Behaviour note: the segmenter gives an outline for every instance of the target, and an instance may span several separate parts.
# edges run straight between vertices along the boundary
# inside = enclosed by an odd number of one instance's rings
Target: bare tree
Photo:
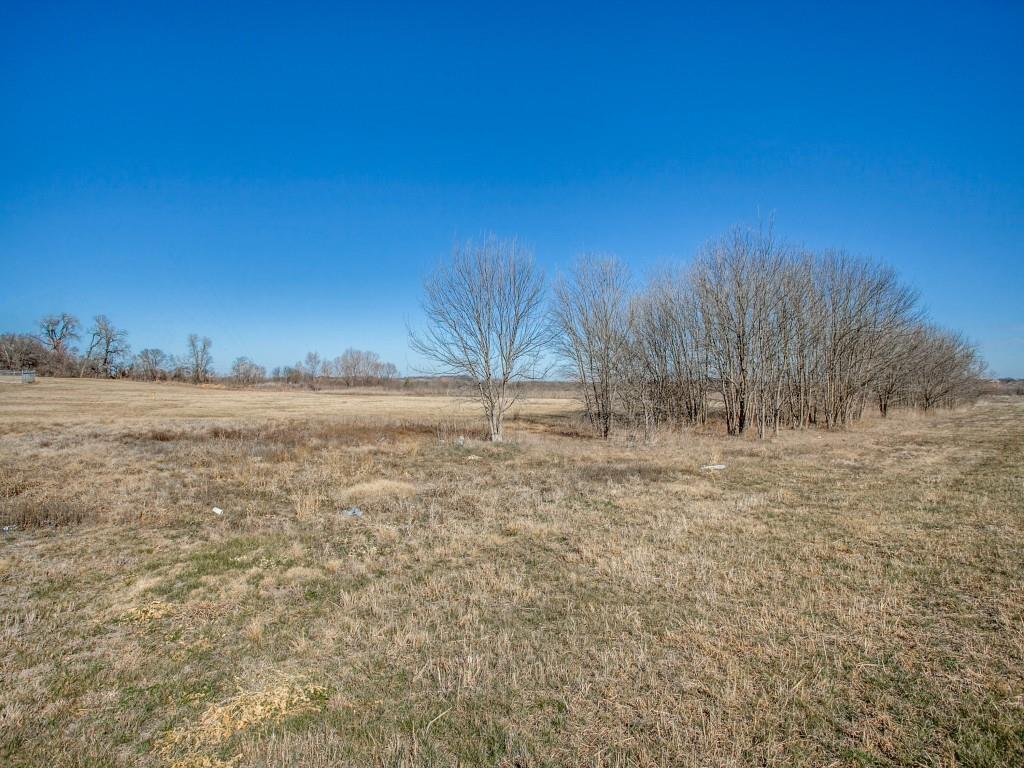
[[[515,240],[500,241],[491,236],[479,243],[468,242],[455,248],[450,262],[440,267],[426,280],[423,308],[428,323],[422,332],[410,331],[411,345],[414,351],[437,364],[441,373],[470,377],[487,418],[490,440],[502,441],[504,417],[518,397],[517,383],[534,376],[548,336],[543,314],[544,289],[542,275],[536,267],[531,254]]]
[[[383,364],[378,354],[368,350],[363,352],[361,371],[361,377],[365,383],[371,383],[378,379]]]
[[[629,288],[630,276],[627,268],[614,257],[584,255],[578,259],[570,275],[561,277],[555,285],[552,318],[557,331],[556,350],[580,386],[587,415],[602,437],[608,438],[612,430],[630,332]]]
[[[777,285],[780,280],[783,261],[771,231],[736,228],[723,237],[707,246],[695,265],[693,272],[694,289],[703,323],[703,331],[712,377],[717,384],[725,405],[726,425],[729,434],[743,434],[752,419],[756,419],[759,435],[763,433],[766,424],[765,399],[774,382],[774,371],[766,365],[773,355],[772,317],[779,301]]]
[[[211,353],[212,341],[207,337],[200,337],[193,332],[188,338],[188,366],[192,383],[204,383],[211,377],[213,363]]]
[[[984,366],[975,347],[960,334],[946,331],[931,325],[923,325],[920,329],[920,342],[918,362],[912,373],[909,393],[912,404],[926,411],[940,406],[951,407],[978,397]]]
[[[399,374],[399,370],[395,364],[390,362],[383,362],[378,365],[375,372],[375,378],[382,384],[388,384],[398,378]]]
[[[801,429],[808,427],[814,417],[816,381],[820,351],[821,319],[824,315],[821,298],[816,285],[817,258],[809,252],[799,252],[794,254],[781,277],[781,292],[775,326],[780,336],[779,363],[783,381],[780,396],[784,409],[784,414],[781,409],[775,427],[779,427],[784,417],[791,427]]]
[[[874,394],[882,417],[888,416],[890,408],[903,404],[910,404],[913,399],[912,389],[922,366],[925,362],[929,336],[927,327],[920,325],[914,325],[906,331],[889,340],[886,355],[888,362],[875,379],[873,386]]]
[[[319,390],[322,378],[325,374],[326,370],[326,364],[317,352],[308,352],[303,361],[295,366],[302,371],[311,388],[315,390]]]
[[[663,418],[700,421],[707,412],[707,390],[713,386],[721,393],[727,432],[738,436],[753,427],[760,438],[787,425],[800,429],[817,423],[831,430],[861,418],[866,402],[876,398],[883,416],[891,406],[903,404],[926,408],[963,402],[976,395],[980,366],[975,349],[958,337],[922,325],[915,293],[900,282],[892,269],[839,252],[809,253],[779,243],[769,231],[737,228],[705,247],[690,271],[677,278],[662,276],[652,281],[644,293],[631,299],[624,364],[604,366],[621,374],[611,378],[617,392],[603,395],[604,402],[647,430]],[[593,346],[579,341],[586,335],[562,320],[564,355],[584,367]],[[584,299],[563,297],[561,305],[587,305]],[[591,385],[591,400],[602,400],[601,388]]]
[[[337,376],[341,379],[346,386],[350,387],[357,384],[361,373],[363,369],[363,352],[353,348],[347,348],[335,361],[335,368]]]
[[[80,324],[76,317],[67,313],[62,313],[58,315],[48,315],[41,319],[39,323],[41,338],[53,352],[62,355],[70,352],[70,343],[80,337],[78,331]]]
[[[80,375],[84,376],[88,373],[108,377],[116,376],[127,361],[130,351],[125,330],[117,328],[105,315],[97,315],[94,319],[94,324],[89,330],[89,344],[80,362]]]
[[[245,385],[252,385],[260,383],[264,381],[266,377],[266,371],[264,367],[257,364],[247,357],[242,356],[235,359],[232,365],[231,373],[232,377],[237,383]]]
[[[43,366],[50,352],[43,345],[39,339],[27,334],[4,333],[0,337],[0,368],[15,370],[28,369],[37,369]]]
[[[633,305],[634,316],[630,355],[640,357],[652,381],[654,419],[700,424],[707,420],[707,394],[710,385],[706,350],[702,339],[699,307],[694,298],[689,274],[667,271],[653,277],[644,293],[635,299]]]
[[[171,365],[171,360],[162,350],[155,348],[147,348],[142,350],[134,357],[132,368],[132,376],[143,380],[154,381],[166,378],[169,374],[169,369]]]
[[[915,308],[916,294],[900,282],[892,269],[837,252],[830,252],[819,258],[817,267],[823,314],[819,321],[822,335],[820,343],[819,404],[827,427],[834,428],[860,417],[865,402],[886,368],[891,366],[898,347],[895,342],[908,332],[916,320]]]
[[[364,385],[378,383],[386,383],[397,376],[398,370],[394,364],[381,361],[380,357],[376,352],[349,348],[341,355],[336,358],[331,365],[334,374],[347,386]]]

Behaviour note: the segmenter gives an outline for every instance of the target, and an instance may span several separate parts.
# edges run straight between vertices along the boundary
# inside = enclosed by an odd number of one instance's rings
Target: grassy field
[[[849,433],[788,433],[763,443],[688,432],[662,435],[651,445],[583,438],[570,400],[525,400],[508,426],[511,443],[495,446],[480,442],[472,404],[452,398],[363,393],[254,392],[112,382],[41,380],[37,385],[0,385],[0,522],[19,526],[0,540],[0,766],[649,765],[1024,765],[1024,401],[1005,397],[955,412],[868,420]],[[356,504],[363,517],[341,514]]]

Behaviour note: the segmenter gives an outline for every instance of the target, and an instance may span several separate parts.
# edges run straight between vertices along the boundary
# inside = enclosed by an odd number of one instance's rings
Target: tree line
[[[736,228],[703,247],[691,264],[666,268],[638,286],[626,264],[613,256],[586,254],[549,286],[530,251],[518,241],[492,237],[455,246],[451,259],[428,276],[424,285],[424,326],[410,330],[411,349],[435,364],[437,373],[468,380],[484,410],[491,440],[502,440],[504,419],[523,392],[523,383],[546,378],[554,369],[576,384],[587,420],[602,438],[623,427],[647,435],[663,425],[698,425],[721,418],[728,434],[765,436],[783,429],[840,428],[861,418],[869,407],[884,416],[896,408],[931,409],[958,405],[976,398],[984,368],[976,347],[959,333],[938,327],[924,314],[916,294],[887,266],[837,250],[812,251],[777,240],[770,228]],[[190,333],[184,354],[172,355],[151,347],[132,354],[126,331],[99,314],[87,328],[68,313],[42,317],[36,334],[0,335],[0,367],[33,368],[42,375],[116,377],[201,383],[214,379],[211,339]],[[234,360],[229,380],[248,386],[268,381],[300,386],[385,384],[398,378],[398,369],[372,352],[349,349],[332,360],[312,351],[294,365],[267,370],[246,356]]]
[[[396,381],[399,377],[399,369],[392,363],[383,361],[376,352],[349,348],[340,355],[332,359],[322,358],[318,352],[311,352],[293,366],[286,366],[273,369],[269,377],[274,381],[318,389],[327,384],[340,384],[347,387],[355,386],[384,385]]]
[[[202,384],[218,378],[214,370],[211,338],[197,334],[189,334],[183,354],[169,354],[158,348],[146,348],[134,354],[128,343],[128,331],[117,326],[105,315],[96,315],[88,328],[68,312],[41,317],[36,333],[0,333],[0,368],[16,370],[31,369],[44,376],[112,378],[128,378],[145,381],[175,381]],[[394,364],[382,361],[377,353],[350,348],[334,359],[322,359],[318,353],[312,352],[294,366],[273,369],[268,377],[266,368],[243,356],[235,359],[225,380],[242,385],[255,385],[269,381],[318,389],[328,382],[348,386],[385,384],[397,379],[399,372]]]
[[[662,270],[637,289],[628,267],[614,256],[582,255],[571,270],[556,277],[550,291],[530,252],[517,241],[492,238],[457,245],[450,260],[427,278],[423,303],[426,326],[411,331],[411,347],[447,373],[469,377],[486,415],[491,440],[501,440],[503,419],[522,392],[522,383],[546,373],[549,359],[576,383],[587,419],[603,438],[621,426],[649,435],[661,425],[699,424],[721,417],[728,434],[765,436],[783,429],[842,428],[875,407],[883,417],[895,408],[950,407],[976,398],[984,368],[976,348],[959,333],[940,328],[927,319],[915,294],[889,267],[836,250],[815,252],[778,241],[770,229],[736,228],[705,246],[690,265]]]

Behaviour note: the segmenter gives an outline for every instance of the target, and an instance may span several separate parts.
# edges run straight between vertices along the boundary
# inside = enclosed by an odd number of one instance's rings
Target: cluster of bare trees
[[[975,348],[959,335],[926,323],[914,292],[900,282],[892,269],[837,251],[814,253],[779,243],[769,231],[738,228],[706,246],[689,269],[658,275],[640,292],[631,292],[628,272],[613,259],[587,257],[555,291],[555,311],[562,357],[570,362],[588,396],[584,398],[589,417],[605,436],[615,418],[649,430],[661,422],[702,423],[709,418],[712,392],[717,396],[728,434],[755,432],[759,438],[783,428],[841,427],[857,419],[871,403],[884,415],[894,406],[925,408],[954,405],[976,397],[983,367]]]
[[[48,351],[38,338],[29,334],[5,333],[0,336],[0,368],[8,370],[35,370],[40,373],[53,373],[48,363],[49,355]]]
[[[398,377],[398,368],[392,363],[382,361],[377,353],[349,348],[341,355],[335,358],[329,366],[331,374],[342,381],[347,386],[364,385],[392,381]]]
[[[7,369],[32,369],[43,375],[61,375],[70,376],[79,375],[80,368],[75,343],[80,337],[80,323],[73,315],[65,314],[51,315],[40,320],[37,334],[6,333],[0,336],[0,366]]]
[[[126,370],[126,375],[136,380],[151,381],[176,381],[200,384],[212,381],[215,377],[212,354],[212,342],[210,338],[193,333],[189,335],[186,341],[186,352],[181,355],[168,354],[157,348],[147,348],[142,350],[132,358],[130,367]]]
[[[210,339],[193,333],[188,337],[186,353],[180,356],[169,355],[158,349],[146,348],[133,355],[126,330],[117,326],[105,315],[97,315],[86,329],[74,315],[61,313],[40,318],[37,334],[21,334],[9,333],[0,335],[0,366],[11,369],[35,369],[40,375],[51,376],[112,378],[132,378],[142,380],[174,380],[201,383],[211,380],[214,375]],[[75,343],[82,341],[81,350]]]
[[[889,268],[837,251],[814,253],[778,242],[770,231],[737,228],[705,247],[689,268],[662,272],[636,291],[628,269],[614,257],[585,256],[555,282],[550,303],[544,300],[543,277],[516,242],[487,241],[458,247],[450,264],[437,271],[426,283],[427,331],[412,334],[412,347],[447,372],[467,376],[475,383],[494,439],[501,439],[501,420],[516,397],[515,383],[534,375],[538,358],[550,348],[579,387],[586,414],[600,435],[608,437],[618,423],[648,433],[660,424],[701,423],[720,415],[730,435],[754,432],[759,438],[783,428],[839,428],[861,417],[867,407],[877,407],[883,416],[893,407],[933,408],[958,404],[977,397],[983,366],[975,347],[960,336],[926,322],[913,292]]]
[[[234,360],[231,370],[231,379],[237,383],[244,385],[249,386],[261,383],[266,380],[266,370],[264,366],[259,365],[246,356],[240,356]]]
[[[144,381],[154,381],[167,380],[175,378],[174,374],[178,368],[177,360],[172,356],[168,355],[158,348],[147,348],[140,351],[135,357],[132,369],[132,377]]]
[[[587,415],[603,437],[609,437],[615,418],[615,411],[621,403],[634,403],[633,397],[625,397],[628,378],[630,299],[628,269],[613,257],[595,257],[579,260],[569,275],[560,277],[555,284],[552,315],[557,331],[553,336],[555,351],[566,364],[568,374],[578,382]]]
[[[294,366],[287,366],[273,369],[270,377],[273,381],[319,389],[326,385],[333,386],[339,385],[347,387],[358,386],[387,385],[399,378],[399,370],[395,364],[381,360],[380,356],[375,352],[348,348],[340,355],[332,359],[326,359],[316,352],[309,352],[302,361],[297,362]]]
[[[116,377],[125,375],[131,369],[132,361],[126,330],[115,326],[105,314],[95,316],[91,325],[85,329],[76,317],[68,313],[43,316],[38,322],[38,334],[3,334],[0,338],[0,365],[11,369],[30,368],[43,375],[70,376]],[[81,353],[74,343],[84,339],[85,349]]]
[[[31,369],[44,376],[119,378],[130,378],[143,381],[176,381],[200,384],[215,380],[211,338],[194,333],[187,336],[184,354],[169,354],[158,348],[147,347],[133,354],[128,342],[128,331],[117,326],[105,315],[97,315],[86,329],[74,314],[60,313],[41,317],[35,334],[15,333],[0,334],[0,369]],[[346,386],[387,384],[399,378],[399,369],[392,363],[383,361],[376,352],[350,349],[332,360],[323,359],[313,351],[293,367],[275,368],[271,375],[272,380],[318,388],[327,383]],[[239,384],[254,385],[268,380],[267,370],[247,357],[238,357],[231,366],[230,379]]]

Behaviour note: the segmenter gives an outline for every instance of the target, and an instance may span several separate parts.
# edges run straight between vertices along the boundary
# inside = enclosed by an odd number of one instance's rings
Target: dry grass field
[[[481,443],[472,404],[451,398],[394,394],[261,392],[80,380],[41,380],[37,385],[0,385],[0,521],[19,528],[0,539],[0,766],[34,766],[807,765],[1024,766],[1024,401],[994,398],[959,411],[868,420],[847,433],[786,433],[763,443],[699,433],[663,434],[653,444],[587,439],[566,399],[524,401],[509,424],[509,444]],[[341,513],[356,503],[362,518]]]

